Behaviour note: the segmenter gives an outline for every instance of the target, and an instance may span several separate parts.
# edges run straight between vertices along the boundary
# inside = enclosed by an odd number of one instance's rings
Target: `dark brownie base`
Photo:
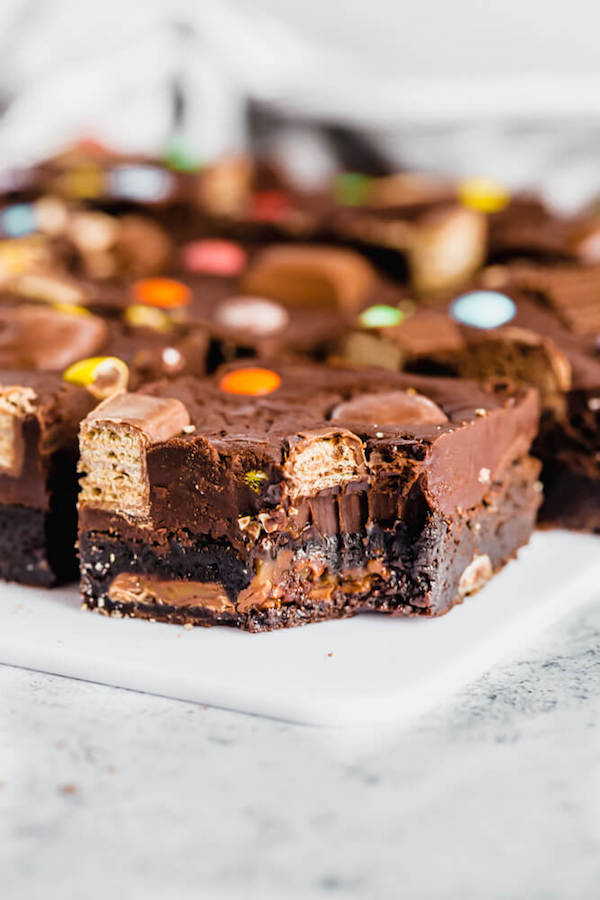
[[[0,505],[0,579],[43,587],[49,587],[76,580],[78,576],[78,565],[74,547],[75,539],[74,504],[72,500],[71,507],[63,512],[47,511],[14,505]]]
[[[590,477],[563,464],[552,462],[544,466],[543,475],[545,497],[539,516],[539,525],[546,528],[557,527],[587,532],[600,533],[600,478]]]
[[[447,612],[503,566],[530,537],[541,497],[538,483],[539,463],[527,457],[511,466],[503,482],[493,485],[482,504],[449,520],[430,513],[411,523],[399,522],[390,530],[369,526],[361,534],[341,534],[293,541],[286,535],[270,536],[272,546],[279,547],[273,555],[243,559],[227,542],[211,542],[205,537],[194,538],[172,535],[161,545],[121,539],[113,533],[83,532],[80,536],[83,599],[87,607],[108,615],[137,617],[189,625],[230,625],[254,632],[355,615],[362,611],[376,611],[394,615],[438,615]],[[228,599],[226,610],[200,605],[177,606],[166,603],[121,603],[108,596],[112,583],[121,572],[165,580],[183,580],[222,586]],[[275,570],[277,591],[242,602],[240,592],[249,587],[251,575],[263,565]],[[476,573],[465,581],[465,570],[483,556],[485,578]]]

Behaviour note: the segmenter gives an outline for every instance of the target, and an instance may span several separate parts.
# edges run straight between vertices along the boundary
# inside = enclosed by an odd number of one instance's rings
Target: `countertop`
[[[281,900],[288,898],[394,898],[450,900],[559,900],[597,898],[600,881],[600,603],[586,605],[541,636],[535,646],[490,671],[444,705],[395,732],[376,729],[344,730],[303,727],[8,667],[0,665],[0,864],[2,900],[129,898]]]

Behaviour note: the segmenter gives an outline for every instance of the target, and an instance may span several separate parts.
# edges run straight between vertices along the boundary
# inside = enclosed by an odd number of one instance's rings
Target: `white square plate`
[[[600,538],[557,531],[535,534],[529,546],[479,593],[440,619],[395,619],[376,614],[262,634],[249,634],[225,628],[185,630],[181,627],[128,619],[114,619],[81,611],[76,588],[49,591],[13,585],[0,585],[0,662],[116,686],[305,723],[349,726],[380,722],[392,723],[421,711],[536,636],[549,624],[581,603],[600,596]]]

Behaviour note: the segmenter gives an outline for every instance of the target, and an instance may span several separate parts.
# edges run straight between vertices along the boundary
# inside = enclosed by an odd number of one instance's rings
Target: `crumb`
[[[69,784],[65,784],[60,787],[60,793],[66,796],[70,795],[74,795],[78,790],[77,786],[71,783]]]

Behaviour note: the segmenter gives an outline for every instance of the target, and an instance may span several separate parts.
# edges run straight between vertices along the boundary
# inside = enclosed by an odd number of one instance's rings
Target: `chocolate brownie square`
[[[368,371],[350,372],[311,365],[262,367],[258,365],[225,369],[210,379],[185,378],[156,384],[106,400],[83,421],[80,436],[82,485],[79,532],[84,603],[104,613],[200,625],[224,624],[257,631],[352,615],[365,609],[396,615],[440,615],[482,586],[529,538],[540,501],[539,464],[528,453],[537,428],[538,406],[534,389],[484,390],[471,382]]]

